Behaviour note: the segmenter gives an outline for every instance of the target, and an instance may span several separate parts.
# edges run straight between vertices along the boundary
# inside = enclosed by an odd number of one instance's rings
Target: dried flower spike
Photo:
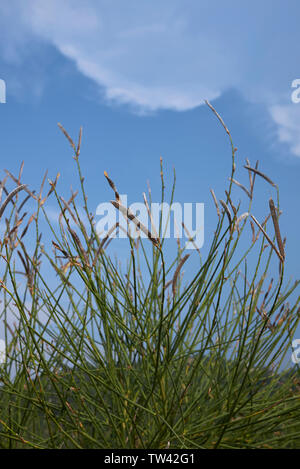
[[[183,265],[189,257],[191,255],[187,254],[181,259],[178,265],[174,274],[174,276],[172,282],[172,288],[173,296],[175,296],[176,292],[176,288],[178,276]]]
[[[16,187],[13,191],[9,193],[7,197],[3,203],[0,209],[0,218],[1,218],[3,214],[5,209],[8,204],[16,194],[27,187],[27,185],[19,185],[21,186]]]
[[[151,241],[156,247],[159,247],[160,243],[160,242],[159,238],[157,238],[153,237],[151,233],[149,231],[135,216],[129,209],[129,208],[124,207],[119,201],[111,201],[112,205],[120,211],[126,219],[133,221],[133,222]]]
[[[264,179],[270,184],[274,187],[277,187],[275,183],[266,175],[258,170],[254,168],[251,168],[251,167],[247,165],[243,167],[249,171],[251,171],[260,176]]]
[[[281,262],[283,263],[284,261],[284,259],[281,254],[276,247],[273,242],[267,234],[263,228],[252,214],[251,217],[256,224],[262,232],[263,234],[266,238],[278,256]]]
[[[275,232],[277,243],[280,253],[283,259],[285,258],[285,252],[284,247],[281,236],[278,221],[278,219],[274,203],[271,197],[269,200],[269,205],[272,218]]]
[[[115,193],[115,195],[116,201],[120,201],[120,196],[113,181],[110,179],[106,171],[104,171],[104,175],[106,178],[110,186],[113,190]]]

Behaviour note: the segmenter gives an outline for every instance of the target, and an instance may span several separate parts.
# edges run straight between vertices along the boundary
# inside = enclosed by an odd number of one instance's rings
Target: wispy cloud
[[[300,158],[300,105],[291,104],[286,106],[282,105],[272,106],[270,110],[271,115],[274,121],[277,125],[277,130],[278,140],[289,145],[292,153]]]
[[[299,143],[290,121],[287,129],[287,114],[291,120],[298,118],[298,111],[282,111],[289,102],[291,81],[297,77],[299,58],[293,48],[299,42],[300,36],[296,13],[300,11],[298,0],[290,0],[288,6],[285,1],[255,0],[246,4],[236,0],[229,0],[223,4],[217,0],[209,2],[170,0],[160,1],[132,0],[128,3],[121,0],[110,2],[106,0],[64,0],[26,0],[12,0],[7,4],[0,4],[1,23],[6,22],[2,35],[6,34],[7,42],[1,52],[11,61],[14,57],[14,44],[16,50],[15,57],[21,54],[21,37],[46,41],[52,44],[65,56],[72,59],[82,73],[96,82],[103,96],[110,102],[126,103],[144,111],[167,109],[182,111],[197,107],[206,99],[213,100],[229,89],[234,88],[250,101],[264,104],[278,130],[279,140],[290,145],[291,152],[299,157]],[[17,21],[18,28],[7,26]],[[11,13],[18,11],[18,19]],[[18,34],[10,33],[18,29]]]

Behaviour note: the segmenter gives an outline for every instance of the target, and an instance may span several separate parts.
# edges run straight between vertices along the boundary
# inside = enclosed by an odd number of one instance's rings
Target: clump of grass
[[[221,200],[211,191],[218,216],[215,232],[206,258],[198,248],[192,255],[199,255],[200,265],[185,285],[182,280],[182,267],[188,265],[189,259],[178,239],[177,255],[171,263],[166,265],[162,223],[149,231],[134,215],[121,205],[115,183],[104,173],[115,195],[114,205],[135,228],[146,233],[147,238],[135,240],[129,235],[128,265],[125,270],[109,256],[108,246],[114,231],[122,228],[117,223],[104,239],[100,239],[89,209],[79,160],[82,132],[76,145],[65,129],[59,125],[71,146],[78,171],[82,203],[77,201],[77,191],[66,202],[58,193],[58,175],[43,198],[45,176],[38,196],[21,183],[22,167],[18,179],[8,172],[0,187],[8,197],[0,209],[7,225],[0,244],[2,264],[1,279],[2,309],[7,356],[0,368],[0,448],[296,448],[300,446],[300,383],[298,367],[284,367],[299,320],[299,280],[292,285],[284,285],[285,253],[278,222],[279,210],[278,188],[269,177],[248,162],[249,189],[235,179],[235,149],[229,130],[215,109],[207,103],[224,128],[231,144],[232,166],[229,186]],[[252,213],[255,176],[260,176],[276,190],[277,207],[270,201],[271,212],[261,224]],[[46,209],[48,197],[54,197],[60,212],[57,225],[50,222]],[[247,211],[240,214],[240,205],[233,201],[232,184],[247,194]],[[279,257],[280,269],[276,278],[268,279],[273,253]],[[41,218],[47,221],[50,235],[45,246],[41,241]],[[33,213],[22,213],[29,200],[37,205]],[[10,193],[7,188],[8,177],[18,186]],[[272,241],[271,228],[266,226],[271,214],[275,233]],[[241,236],[249,240],[246,250],[240,249]],[[249,269],[250,258],[256,262],[254,270]],[[162,195],[165,188],[161,161]],[[26,190],[26,198],[19,200],[22,189]],[[49,281],[50,270],[55,273],[55,280]],[[150,217],[148,200],[143,196]],[[259,226],[256,234],[252,219]]]

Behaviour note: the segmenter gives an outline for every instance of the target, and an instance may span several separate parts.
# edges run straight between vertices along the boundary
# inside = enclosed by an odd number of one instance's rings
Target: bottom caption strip
[[[121,451],[111,452],[107,452],[103,457],[103,463],[109,465],[113,464],[119,465],[123,465],[127,467],[135,467],[139,465],[154,464],[195,464],[196,455],[195,451],[190,451],[186,450],[180,451],[165,451],[143,450],[138,450],[133,452],[129,453]]]

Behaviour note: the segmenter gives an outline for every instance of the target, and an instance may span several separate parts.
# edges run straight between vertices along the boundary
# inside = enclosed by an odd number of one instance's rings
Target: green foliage
[[[235,167],[235,151],[228,129],[212,107],[227,132],[232,150],[232,166],[231,179],[206,259],[199,255],[199,268],[185,286],[182,281],[183,249],[179,244],[175,259],[167,266],[163,239],[154,244],[148,239],[129,239],[128,264],[124,272],[108,254],[107,245],[96,233],[94,220],[89,211],[79,161],[81,134],[77,147],[62,127],[74,151],[83,201],[84,217],[74,194],[67,203],[57,194],[57,180],[52,183],[49,196],[55,197],[60,211],[59,223],[55,225],[47,216],[46,199],[29,191],[23,202],[19,202],[20,191],[10,203],[11,210],[1,244],[3,317],[8,358],[0,367],[0,448],[300,448],[300,382],[298,368],[284,369],[282,365],[291,353],[291,344],[299,319],[299,282],[284,288],[284,258],[280,259],[278,279],[270,283],[268,276],[272,257],[279,258],[263,234],[250,236],[246,251],[240,250],[240,239],[249,226],[250,215],[241,217],[231,198]],[[35,200],[37,208],[24,233],[21,210],[28,198]],[[48,249],[41,243],[40,220],[43,215],[48,222],[53,243]],[[248,213],[251,209],[256,172],[249,170]],[[247,267],[250,256],[256,261],[253,271]],[[56,275],[54,283],[48,276],[51,268]],[[276,186],[277,210],[279,215],[279,198]],[[19,185],[21,180],[9,174]],[[162,191],[164,195],[164,183],[162,170]]]

